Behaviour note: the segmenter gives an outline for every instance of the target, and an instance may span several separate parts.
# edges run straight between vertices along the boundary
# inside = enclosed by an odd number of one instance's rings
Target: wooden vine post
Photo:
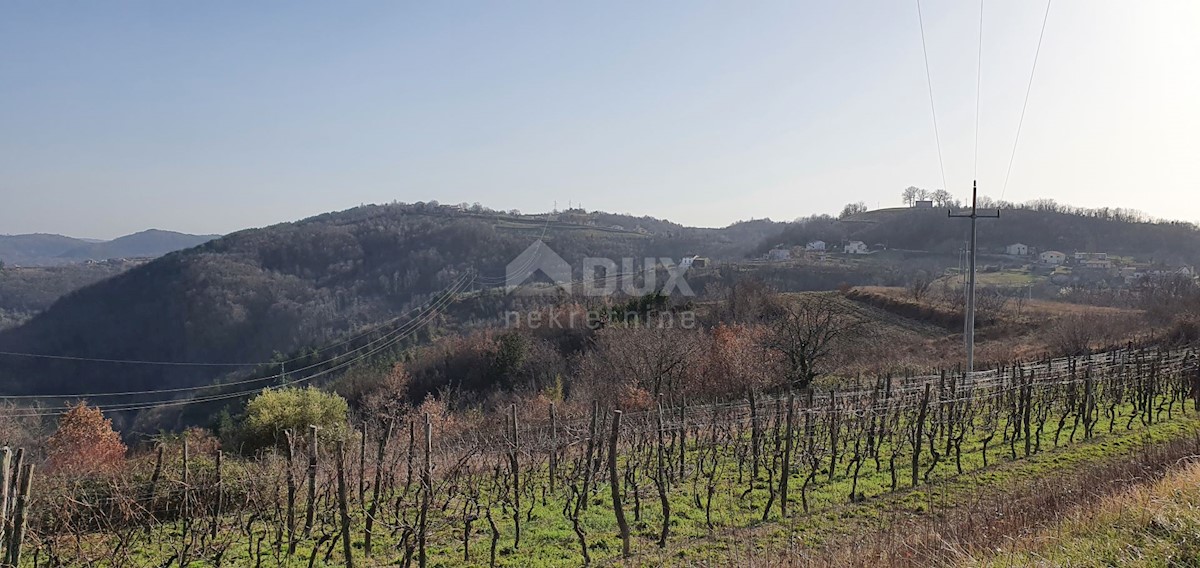
[[[306,506],[306,515],[304,533],[306,537],[310,536],[315,519],[316,485],[316,480],[318,464],[318,427],[315,425],[310,425],[310,446],[308,468],[308,488]]]
[[[521,534],[521,504],[520,500],[521,492],[518,457],[519,446],[518,425],[515,404],[510,406],[510,417],[511,439],[509,458],[513,488],[514,551],[519,549]]]
[[[25,464],[18,477],[18,489],[16,498],[11,531],[6,552],[6,565],[19,566],[21,555],[21,549],[29,516],[29,506],[34,465],[30,464]]]
[[[286,459],[287,463],[285,476],[286,480],[287,499],[286,520],[286,527],[288,542],[287,553],[290,558],[295,552],[297,543],[295,538],[296,518],[295,514],[296,482],[294,468],[294,434],[290,428],[285,430],[286,448]]]
[[[345,466],[345,443],[342,439],[336,442],[336,469],[339,513],[340,519],[340,529],[345,567],[353,568],[353,564],[350,529],[350,523]]]
[[[11,450],[8,446],[4,446],[0,451],[0,554],[5,550],[4,544],[7,533],[8,517],[8,505],[10,497],[11,471]]]
[[[627,558],[631,556],[630,530],[623,511],[621,495],[620,480],[617,467],[617,448],[621,425],[622,411],[614,410],[613,417],[612,434],[609,442],[608,465],[611,493],[614,513],[622,541],[622,557]]]
[[[383,481],[383,470],[386,448],[393,432],[394,422],[389,419],[378,443],[376,459],[375,475],[372,490],[372,500],[367,513],[365,532],[364,551],[366,556],[372,556],[372,544],[373,528],[379,505],[381,488]]]
[[[432,445],[432,426],[429,414],[425,414],[424,465],[421,478],[422,490],[422,495],[418,523],[418,554],[420,568],[425,568],[427,564],[427,518],[430,505],[432,488],[432,465],[431,461]]]

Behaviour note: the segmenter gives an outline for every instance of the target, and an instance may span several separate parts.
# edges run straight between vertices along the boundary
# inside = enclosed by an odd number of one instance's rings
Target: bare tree
[[[866,212],[868,209],[865,202],[860,201],[858,202],[846,204],[840,214],[838,219],[843,219],[857,214]]]
[[[926,270],[918,270],[909,276],[906,289],[910,297],[914,300],[919,302],[926,296],[933,284],[934,279]]]
[[[902,191],[902,198],[904,203],[909,206],[913,206],[920,196],[921,192],[926,191],[914,186],[909,186]]]
[[[837,348],[865,335],[867,321],[842,304],[835,295],[822,294],[818,295],[806,295],[780,306],[770,325],[770,331],[763,339],[765,348],[779,354],[787,381],[792,387],[805,388],[820,374],[821,366]]]
[[[939,189],[934,191],[930,194],[930,198],[934,201],[935,205],[939,207],[946,207],[951,206],[954,200],[953,195],[945,189]]]

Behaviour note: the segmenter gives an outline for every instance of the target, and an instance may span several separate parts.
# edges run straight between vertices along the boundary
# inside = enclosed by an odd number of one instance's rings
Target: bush
[[[285,443],[284,430],[291,428],[297,437],[303,437],[310,424],[320,427],[320,437],[325,440],[343,439],[348,433],[347,421],[348,405],[346,400],[336,394],[326,392],[313,387],[272,390],[266,389],[247,404],[241,435],[245,451],[250,452],[273,446],[280,446]]]
[[[113,428],[110,419],[105,419],[100,409],[88,407],[82,402],[70,408],[60,419],[58,429],[47,442],[47,465],[50,472],[77,475],[87,475],[111,473],[118,470],[123,464],[127,448]]]

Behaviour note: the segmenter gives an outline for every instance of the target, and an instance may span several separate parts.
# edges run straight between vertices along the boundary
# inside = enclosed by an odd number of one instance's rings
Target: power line
[[[366,359],[398,343],[426,326],[441,309],[449,305],[453,295],[447,295],[438,300],[439,306],[427,312],[416,320],[417,325],[403,335],[351,360],[340,363],[331,368],[320,371],[308,376],[259,389],[258,388],[228,393],[170,401],[159,401],[98,406],[102,411],[109,412],[130,411],[196,404],[238,398],[267,390],[274,390],[307,382],[348,367]],[[42,411],[23,414],[8,415],[13,418],[56,416],[62,414],[66,410]],[[216,388],[229,385],[211,385],[204,388]],[[341,356],[336,356],[325,363],[331,362]]]
[[[1047,3],[1031,71],[1015,137],[1011,156],[1001,194],[1001,199],[1004,198],[1011,173],[1020,137],[1021,130],[1036,70],[1037,63],[1052,2],[1052,0],[1047,0]]]
[[[469,274],[464,274],[460,279],[438,295],[437,299],[418,309],[410,310],[422,312],[400,327],[355,349],[288,372],[299,373],[328,364],[338,359],[372,347],[376,343],[387,340],[389,345],[403,339],[411,334],[406,327],[420,321],[430,312],[440,309],[439,304],[445,304],[447,299],[459,293],[470,284],[468,280]],[[159,394],[191,392],[249,384],[283,378],[283,372],[268,376],[225,383],[188,387],[134,391],[95,393],[81,393],[54,395],[26,395],[0,396],[0,400],[80,399],[87,398],[107,398],[121,396],[145,396]],[[389,339],[399,333],[405,334],[393,342]]]
[[[974,178],[978,180],[978,160],[979,138],[980,110],[981,88],[982,52],[982,45],[984,14],[984,0],[980,0],[980,10],[977,59],[977,81],[976,104],[975,127],[974,170]]]
[[[942,150],[940,144],[940,136],[938,131],[936,109],[934,101],[930,68],[921,8],[920,0],[916,0],[919,21],[926,74],[933,121],[933,126],[940,170],[944,189],[948,187],[946,180],[942,155]]]

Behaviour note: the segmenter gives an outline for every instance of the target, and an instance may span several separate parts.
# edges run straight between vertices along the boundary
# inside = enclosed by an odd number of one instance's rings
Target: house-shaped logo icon
[[[505,282],[506,288],[515,288],[531,278],[539,271],[551,279],[556,287],[569,292],[571,287],[572,271],[570,264],[539,239],[528,247],[507,265]]]

